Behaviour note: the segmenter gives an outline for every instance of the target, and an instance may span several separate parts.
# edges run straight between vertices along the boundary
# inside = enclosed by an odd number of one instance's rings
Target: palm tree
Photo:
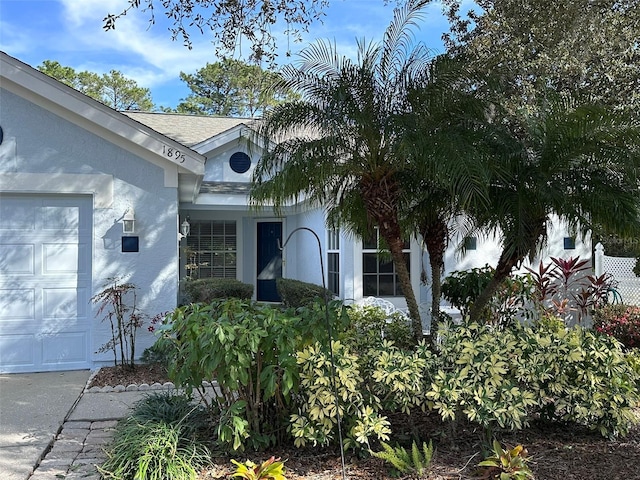
[[[282,72],[283,86],[301,94],[301,100],[278,105],[265,115],[260,131],[265,144],[274,140],[276,145],[264,154],[254,173],[253,202],[260,204],[270,199],[277,209],[290,200],[303,198],[315,205],[325,207],[329,223],[342,225],[364,239],[370,236],[375,226],[390,252],[409,311],[416,340],[422,338],[422,326],[417,303],[402,249],[408,232],[401,223],[400,206],[403,194],[402,173],[409,159],[403,153],[403,124],[401,120],[407,109],[407,94],[410,80],[421,75],[429,65],[429,51],[420,44],[413,45],[411,29],[421,17],[426,0],[409,0],[405,6],[394,11],[394,17],[380,44],[359,41],[357,59],[353,61],[339,54],[334,43],[319,41],[302,50],[297,66],[285,67]]]
[[[486,165],[490,157],[496,129],[493,120],[493,103],[477,95],[476,87],[481,80],[472,78],[461,58],[455,59],[442,55],[432,61],[427,71],[413,81],[409,95],[410,112],[406,115],[407,141],[407,150],[412,159],[404,177],[405,190],[409,195],[406,202],[407,223],[421,236],[429,257],[431,272],[431,339],[436,340],[441,292],[441,278],[444,271],[444,258],[452,233],[457,230],[461,222],[465,223],[464,213],[470,204],[488,205],[488,171]]]
[[[477,205],[472,214],[479,226],[497,234],[502,240],[502,250],[493,279],[475,302],[470,311],[471,321],[476,320],[502,281],[527,258],[534,257],[545,243],[549,227],[554,217],[564,222],[578,235],[583,237],[597,225],[620,235],[640,233],[640,197],[639,193],[640,151],[640,131],[638,123],[620,114],[596,105],[579,105],[575,99],[552,99],[538,116],[531,117],[513,129],[501,147],[500,168],[494,171],[490,183],[489,206]]]

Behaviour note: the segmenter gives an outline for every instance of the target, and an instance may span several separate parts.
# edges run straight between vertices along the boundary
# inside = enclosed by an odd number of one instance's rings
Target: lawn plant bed
[[[119,366],[101,367],[99,370],[89,381],[88,388],[97,387],[115,387],[119,385],[127,386],[132,385],[141,385],[143,384],[152,385],[156,383],[163,384],[171,381],[168,376],[166,367],[159,363],[152,363],[148,364],[137,364],[132,368]]]
[[[497,432],[496,436],[504,445],[522,444],[528,450],[531,468],[538,480],[640,480],[640,426],[636,425],[625,439],[607,440],[597,433],[573,425],[540,423],[518,432]],[[407,415],[395,415],[392,419],[393,429],[399,439],[409,440],[412,429],[422,436],[433,439],[436,450],[428,480],[460,480],[477,478],[475,467],[481,459],[481,433],[475,425],[458,426],[455,432],[433,412],[411,414],[413,428],[407,421]],[[290,448],[269,449],[264,452],[246,452],[233,455],[212,453],[210,466],[200,475],[199,480],[217,480],[228,479],[234,468],[231,458],[242,462],[248,459],[258,463],[273,455],[285,460],[287,480],[333,480],[342,478],[341,460],[336,448]],[[164,367],[158,364],[140,364],[133,370],[116,367],[103,367],[92,379],[91,386],[106,386],[163,383],[169,381]],[[346,455],[346,477],[351,480],[382,480],[412,477],[393,476],[387,464],[379,459],[366,456]],[[635,412],[640,420],[640,408]]]
[[[188,432],[198,432],[197,443],[210,448],[197,468],[198,480],[231,478],[235,470],[234,462],[261,464],[272,456],[285,462],[286,479],[343,479],[338,443],[338,420],[333,392],[340,398],[340,422],[346,455],[344,477],[351,479],[452,479],[491,478],[477,467],[494,452],[513,451],[514,467],[523,460],[515,456],[526,448],[526,461],[536,479],[640,479],[640,440],[637,362],[612,338],[579,327],[568,328],[555,316],[530,326],[441,325],[442,341],[436,354],[425,344],[401,349],[395,345],[385,317],[375,321],[367,310],[355,316],[338,304],[329,310],[337,337],[329,357],[326,338],[319,342],[324,312],[317,306],[294,311],[229,300],[207,305],[195,305],[175,311],[157,346],[160,351],[173,352],[168,361],[170,376],[177,389],[153,395],[133,410],[147,412],[147,421],[165,422],[167,417],[157,412],[176,412],[170,426],[180,433],[180,446],[193,440]],[[420,476],[410,472],[421,470],[420,460],[404,466],[402,472],[394,471],[389,463],[370,455],[383,449],[382,440],[396,451],[399,445],[410,450],[414,440],[418,449],[431,442],[436,449],[430,467]],[[113,369],[95,377],[98,381],[122,385],[163,382],[149,373],[151,366],[139,366],[137,381],[126,377],[127,369]],[[199,395],[203,381],[215,379],[220,389],[213,398]],[[203,416],[183,418],[184,400],[204,403],[186,408],[200,411]],[[145,458],[134,451],[128,458]],[[131,451],[122,443],[124,455]],[[161,453],[159,461],[171,457]],[[280,389],[289,380],[287,390]]]
[[[537,480],[640,480],[640,429],[637,425],[626,438],[610,441],[594,432],[572,425],[552,424],[538,424],[517,432],[496,432],[496,436],[503,444],[513,446],[521,443],[528,451],[530,466]],[[393,475],[386,463],[378,458],[346,455],[346,477],[350,480],[371,480],[412,479],[420,478],[426,480],[468,480],[482,478],[477,469],[477,465],[482,459],[481,433],[469,425],[459,428],[457,432],[448,432],[449,427],[441,422],[438,415],[429,413],[413,415],[416,430],[423,434],[431,434],[436,450],[429,475],[421,477]],[[198,480],[217,480],[228,479],[233,470],[232,458],[241,461],[248,459],[258,463],[273,455],[285,460],[287,480],[338,480],[342,478],[341,460],[337,450],[328,448],[296,448],[269,449],[262,453],[240,453],[236,455],[212,455],[212,465],[201,474]]]

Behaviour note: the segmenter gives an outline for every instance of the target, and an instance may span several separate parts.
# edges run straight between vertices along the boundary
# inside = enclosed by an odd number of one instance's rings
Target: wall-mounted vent
[[[233,171],[240,174],[244,173],[248,171],[251,165],[251,159],[246,153],[242,152],[237,152],[232,154],[229,161],[229,165]]]

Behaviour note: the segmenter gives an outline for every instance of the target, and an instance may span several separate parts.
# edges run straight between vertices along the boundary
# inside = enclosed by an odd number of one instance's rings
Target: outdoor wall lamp
[[[122,219],[123,227],[123,234],[133,234],[135,230],[135,213],[133,207],[128,207]]]
[[[189,235],[190,231],[190,224],[186,218],[181,224],[181,226],[179,236],[179,240],[181,240]]]

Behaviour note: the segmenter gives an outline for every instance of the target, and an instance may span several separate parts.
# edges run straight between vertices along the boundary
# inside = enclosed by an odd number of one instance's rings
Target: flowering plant
[[[628,349],[640,347],[640,306],[635,306],[620,304],[615,305],[607,305],[594,311],[594,329],[598,332],[613,336],[619,341]]]

